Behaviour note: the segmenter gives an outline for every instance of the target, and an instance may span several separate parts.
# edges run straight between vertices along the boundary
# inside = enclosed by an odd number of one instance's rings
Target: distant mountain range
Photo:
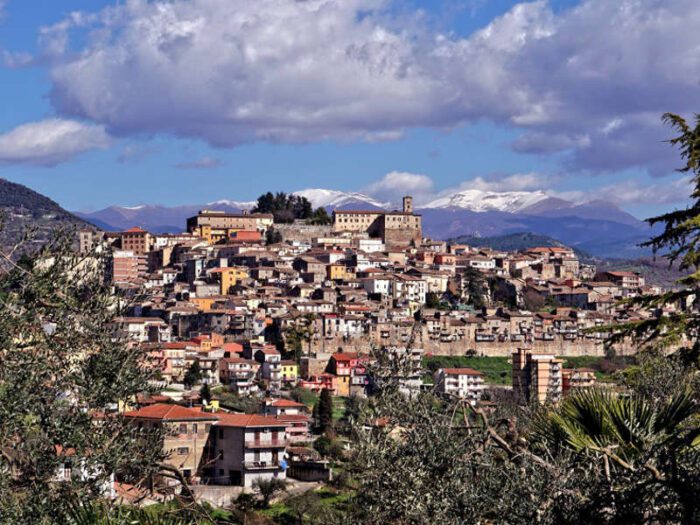
[[[447,239],[461,236],[488,237],[526,232],[548,236],[570,246],[599,257],[632,258],[649,255],[649,250],[639,248],[638,244],[649,238],[654,232],[649,226],[610,202],[600,200],[578,203],[550,196],[541,191],[498,192],[478,190],[464,190],[436,198],[425,204],[416,204],[416,212],[422,214],[425,235],[437,239]],[[99,227],[108,230],[122,230],[137,225],[155,232],[175,232],[184,230],[187,218],[206,208],[233,213],[254,207],[255,202],[221,200],[205,204],[171,207],[152,205],[129,207],[112,206],[95,212],[75,214]],[[399,209],[399,205],[379,201],[361,193],[322,189],[307,189],[294,193],[305,197],[316,207],[325,207],[330,211],[337,209],[366,209],[370,210]]]
[[[33,230],[32,244],[41,244],[49,238],[52,232],[61,229],[69,230],[79,228],[92,227],[87,222],[65,210],[54,201],[20,184],[0,179],[0,215],[3,225],[0,231],[0,247],[7,247],[13,245],[29,229]]]

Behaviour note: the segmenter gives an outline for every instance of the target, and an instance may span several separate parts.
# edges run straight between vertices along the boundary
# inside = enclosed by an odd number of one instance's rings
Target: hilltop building
[[[411,196],[405,196],[403,200],[403,210],[387,212],[379,210],[362,211],[350,210],[337,210],[333,212],[334,232],[342,232],[367,233],[370,237],[382,239],[388,249],[404,247],[419,244],[422,238],[422,217],[413,213],[413,201]]]

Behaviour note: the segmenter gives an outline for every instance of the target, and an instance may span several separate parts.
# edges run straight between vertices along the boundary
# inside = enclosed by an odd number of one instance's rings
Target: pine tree
[[[333,429],[333,401],[331,391],[328,389],[323,389],[318,402],[318,419],[319,429],[321,433],[325,433]]]
[[[204,383],[201,388],[200,391],[200,400],[204,403],[209,404],[211,400],[211,392],[208,384]]]

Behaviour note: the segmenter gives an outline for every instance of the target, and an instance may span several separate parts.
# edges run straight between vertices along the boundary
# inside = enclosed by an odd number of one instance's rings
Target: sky
[[[112,205],[201,204],[222,199],[253,201],[261,192],[325,188],[362,192],[385,201],[412,192],[418,204],[458,190],[540,191],[578,202],[604,198],[641,218],[688,204],[689,178],[676,171],[682,159],[666,141],[675,134],[660,118],[668,110],[690,119],[700,108],[700,8],[698,0],[559,0],[524,2],[497,0],[0,0],[0,176],[29,186],[71,210],[92,211]]]

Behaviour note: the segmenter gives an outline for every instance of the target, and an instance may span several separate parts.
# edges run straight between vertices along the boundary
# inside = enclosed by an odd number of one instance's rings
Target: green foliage
[[[484,379],[487,383],[501,385],[511,385],[512,367],[508,357],[498,357],[494,356],[482,357],[450,356],[430,356],[423,358],[423,366],[431,375],[440,368],[458,368],[465,367],[474,369],[484,373]]]
[[[202,373],[201,368],[198,361],[195,359],[187,370],[184,376],[183,381],[185,388],[191,388],[201,381]]]
[[[253,482],[253,487],[260,492],[262,499],[262,504],[264,508],[268,508],[270,504],[271,499],[278,493],[286,490],[287,486],[286,482],[277,478],[266,479],[258,478]]]
[[[320,433],[325,433],[333,429],[333,411],[334,410],[333,397],[330,390],[326,389],[323,389],[318,402],[316,411],[317,413],[317,426]]]
[[[312,225],[328,225],[332,224],[332,217],[328,214],[326,209],[323,207],[318,207],[314,212],[309,221]]]
[[[304,388],[299,387],[295,387],[290,391],[290,395],[292,399],[307,406],[308,408],[312,408],[318,401],[319,395],[311,390]]]
[[[304,197],[279,192],[275,193],[267,192],[258,198],[256,207],[252,211],[256,213],[269,213],[273,214],[275,223],[291,223],[297,219],[307,219],[312,218],[313,214],[311,203]]]
[[[144,367],[148,357],[145,351],[116,336],[117,299],[105,285],[101,270],[105,261],[94,258],[81,258],[71,252],[70,239],[59,234],[39,252],[17,265],[4,258],[0,284],[0,451],[0,522],[45,524],[64,521],[71,502],[97,499],[115,471],[128,483],[136,483],[154,473],[161,458],[160,436],[142,432],[122,418],[109,415],[121,404],[131,402],[138,393],[148,392],[152,372]],[[54,480],[60,466],[68,461],[72,464],[72,478],[59,483]]]
[[[209,385],[205,383],[200,389],[200,400],[204,403],[208,404],[211,400],[211,393]]]
[[[489,293],[487,281],[483,274],[477,269],[467,265],[462,274],[463,292],[463,298],[467,304],[477,309],[483,308],[487,304]]]
[[[266,245],[278,244],[283,241],[283,237],[281,232],[273,228],[268,229],[266,233]]]
[[[663,315],[629,323],[622,327],[616,338],[631,336],[645,346],[653,346],[659,348],[690,344],[696,356],[700,354],[700,344],[698,337],[700,326],[700,316],[697,312],[700,299],[700,196],[700,115],[696,115],[694,125],[689,124],[680,116],[668,113],[663,116],[663,120],[679,133],[669,143],[678,147],[685,164],[678,171],[691,174],[694,188],[691,197],[693,204],[688,208],[667,213],[648,219],[649,225],[664,224],[664,231],[643,244],[652,248],[655,253],[663,252],[671,263],[676,263],[680,271],[690,272],[678,281],[682,288],[656,295],[645,295],[631,300],[630,304],[640,308],[653,309],[681,305],[681,309],[668,312]]]

